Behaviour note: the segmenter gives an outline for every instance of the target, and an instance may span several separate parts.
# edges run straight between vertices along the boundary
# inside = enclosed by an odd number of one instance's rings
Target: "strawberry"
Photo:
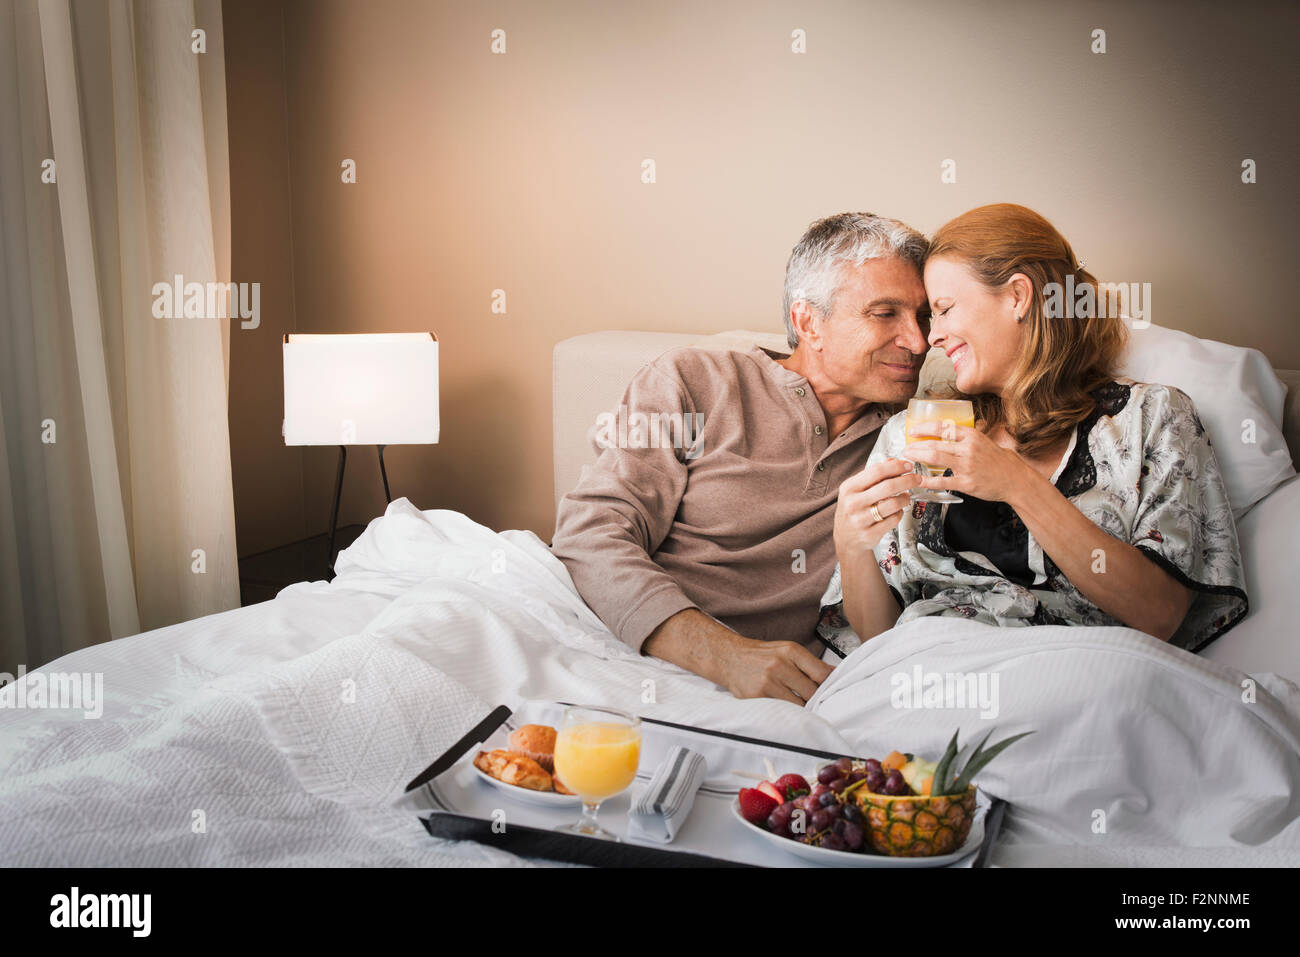
[[[742,788],[739,793],[739,799],[741,814],[749,822],[760,826],[765,822],[770,814],[780,803],[770,795],[763,790],[759,788]]]
[[[769,796],[779,804],[786,802],[785,794],[771,782],[765,780],[760,783],[756,789]]]
[[[806,779],[797,774],[790,773],[782,776],[774,782],[776,790],[781,793],[785,800],[791,800],[810,793],[810,787]]]

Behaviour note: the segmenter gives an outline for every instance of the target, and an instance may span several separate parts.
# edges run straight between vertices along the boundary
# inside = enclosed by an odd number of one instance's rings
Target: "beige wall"
[[[937,3],[491,3],[306,0],[281,4],[226,0],[237,279],[261,279],[282,287],[283,327],[322,332],[435,330],[442,343],[442,443],[390,451],[392,486],[422,507],[455,508],[492,527],[551,532],[550,351],[558,339],[603,328],[693,331],[778,327],[784,260],[808,221],[845,208],[899,216],[928,232],[965,209],[992,201],[1023,202],[1050,217],[1101,279],[1153,283],[1154,322],[1264,350],[1278,367],[1300,367],[1293,295],[1300,190],[1291,172],[1299,145],[1294,41],[1300,19],[1292,5],[1145,4]],[[240,532],[259,536],[325,528],[333,479],[333,450],[307,450],[302,482],[269,436],[279,430],[279,335],[264,321],[260,334],[235,332],[231,409]],[[373,455],[359,449],[349,466],[343,520],[364,522],[383,507]],[[491,55],[489,33],[505,28],[508,53]],[[358,184],[340,183],[342,159],[357,160]],[[1108,53],[1090,53],[1090,31],[1106,29]],[[957,184],[940,183],[940,161],[957,160]],[[1257,161],[1259,183],[1241,184],[1240,162]],[[491,314],[490,294],[506,289],[508,315]],[[792,29],[807,31],[807,54],[790,53]],[[658,183],[640,183],[642,159],[656,160]]]
[[[303,495],[303,449],[285,447],[280,429],[283,411],[281,348],[283,333],[294,331],[293,286],[294,267],[291,225],[282,4],[257,0],[225,0],[222,7],[225,32],[231,189],[232,275],[237,281],[261,282],[260,327],[246,330],[232,325],[229,418],[238,551],[242,557],[307,536]]]

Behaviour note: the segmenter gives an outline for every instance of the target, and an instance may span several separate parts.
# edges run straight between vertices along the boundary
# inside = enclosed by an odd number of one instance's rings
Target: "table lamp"
[[[383,456],[386,445],[438,443],[439,431],[438,380],[438,341],[433,333],[285,334],[283,344],[285,406],[283,432],[287,446],[338,445],[339,457],[330,531],[328,565],[333,573],[335,538],[348,445],[376,445],[386,501],[392,502]]]

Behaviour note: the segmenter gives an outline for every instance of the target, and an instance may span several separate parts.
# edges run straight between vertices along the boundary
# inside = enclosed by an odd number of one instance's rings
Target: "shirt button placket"
[[[819,490],[824,488],[824,481],[814,476],[809,483],[809,488],[813,490]],[[826,465],[824,461],[819,460],[816,464],[816,473],[824,473],[826,470]],[[806,388],[799,386],[793,389],[796,396],[803,398],[806,394]],[[825,431],[823,425],[814,425],[814,433],[821,436]]]

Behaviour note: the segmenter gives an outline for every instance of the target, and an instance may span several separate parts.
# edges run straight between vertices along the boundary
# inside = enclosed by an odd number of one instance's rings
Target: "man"
[[[845,213],[815,221],[792,251],[785,276],[784,319],[791,355],[783,359],[756,347],[747,352],[675,349],[643,367],[629,386],[621,403],[632,413],[674,415],[704,424],[687,449],[656,441],[648,448],[607,448],[559,508],[552,551],[564,562],[584,600],[618,637],[633,647],[702,675],[741,697],[777,697],[803,705],[832,669],[813,651],[820,599],[835,564],[833,529],[839,485],[862,469],[880,428],[897,405],[914,395],[925,353],[929,313],[921,272],[927,240],[904,223],[864,213]]]

